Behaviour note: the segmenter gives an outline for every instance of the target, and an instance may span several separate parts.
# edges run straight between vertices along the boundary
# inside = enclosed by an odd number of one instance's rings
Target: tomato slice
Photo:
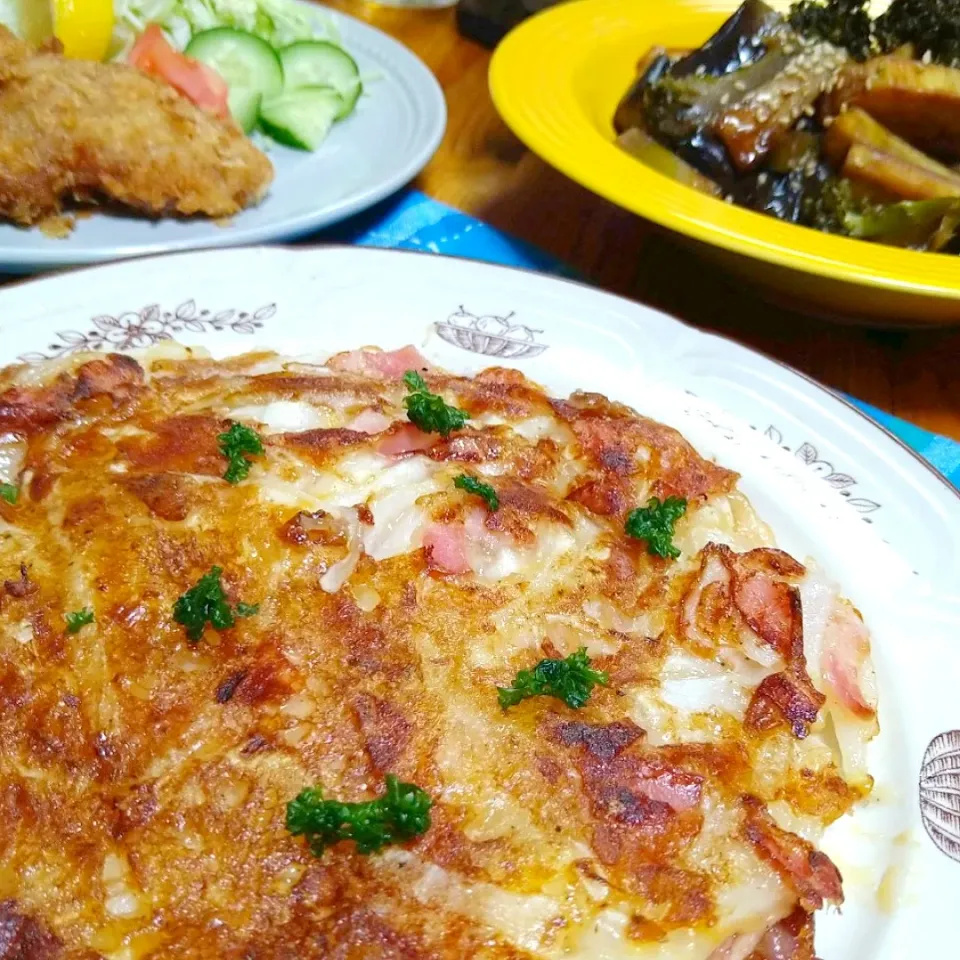
[[[229,117],[227,83],[215,71],[175,50],[167,40],[158,24],[150,24],[137,40],[130,52],[128,62],[134,67],[164,80],[199,107],[223,118]]]

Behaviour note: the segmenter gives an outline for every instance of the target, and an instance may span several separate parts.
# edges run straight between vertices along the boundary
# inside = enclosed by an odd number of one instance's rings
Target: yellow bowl
[[[698,249],[754,282],[783,303],[825,315],[896,325],[928,325],[960,322],[960,256],[923,253],[833,236],[790,224],[712,198],[652,170],[615,146],[612,119],[617,104],[633,80],[636,61],[652,47],[691,48],[701,45],[738,5],[735,0],[577,0],[559,5],[526,21],[501,41],[490,66],[490,89],[502,118],[528,147],[568,176],[611,201],[694,240]]]

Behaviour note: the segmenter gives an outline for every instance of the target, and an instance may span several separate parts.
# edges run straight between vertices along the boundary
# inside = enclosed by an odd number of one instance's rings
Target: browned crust
[[[753,846],[761,857],[771,865],[799,896],[801,907],[808,912],[820,909],[826,901],[839,906],[843,902],[842,881],[841,875],[828,856],[801,838],[778,827],[761,801],[754,797],[746,796],[742,800],[744,815],[742,830],[744,836]]]
[[[270,358],[260,353],[245,361],[78,359],[41,386],[24,387],[23,370],[0,370],[0,419],[28,444],[21,498],[0,511],[23,539],[0,542],[0,857],[15,875],[5,930],[17,949],[57,949],[64,960],[86,958],[93,938],[149,928],[160,936],[154,956],[259,957],[527,960],[530,956],[475,918],[412,894],[418,860],[522,896],[550,884],[576,844],[578,875],[600,877],[631,912],[630,937],[652,942],[679,928],[714,929],[720,880],[690,855],[711,805],[743,811],[743,829],[729,841],[790,884],[799,905],[833,898],[829,871],[796,837],[771,828],[765,806],[777,800],[825,823],[843,814],[859,796],[833,767],[753,776],[767,738],[800,736],[817,717],[803,663],[795,590],[804,568],[780,551],[707,547],[701,556],[663,563],[623,531],[623,514],[648,490],[688,495],[691,524],[703,500],[732,488],[735,476],[704,460],[677,435],[595,395],[554,401],[519,373],[493,369],[472,380],[428,371],[428,383],[477,416],[553,418],[550,436],[529,440],[506,424],[472,426],[437,442],[423,462],[445,482],[420,502],[427,522],[457,524],[483,516],[482,536],[536,553],[538,536],[590,537],[567,575],[549,568],[484,584],[470,575],[431,576],[422,549],[377,561],[363,554],[345,587],[330,595],[320,579],[348,550],[340,513],[259,495],[257,480],[266,472],[288,481],[322,477],[348,452],[380,442],[345,425],[371,407],[404,424],[403,384],[342,373],[250,374]],[[656,744],[632,718],[634,698],[655,690],[670,652],[710,656],[684,637],[681,609],[704,560],[719,560],[727,580],[705,595],[697,617],[710,645],[749,625],[786,663],[758,687],[748,720],[721,718],[718,742]],[[435,797],[432,828],[405,848],[417,858],[394,875],[340,843],[318,860],[284,828],[285,803],[309,783],[344,801],[371,799],[389,772],[417,783]],[[319,407],[331,429],[268,436],[248,483],[228,484],[218,440],[234,409],[277,399],[304,400]],[[543,656],[561,657],[582,637],[606,651],[592,661],[610,677],[578,712],[543,696],[501,711],[495,691]],[[228,603],[259,604],[259,612],[190,644],[171,614],[177,598],[214,565],[221,566]],[[149,899],[149,919],[118,923],[104,912],[103,861],[108,851],[124,856],[134,891]],[[496,487],[501,507],[493,512],[452,485],[465,464]],[[96,620],[74,635],[65,631],[64,614],[89,605]],[[49,863],[71,882],[41,889],[36,866]],[[579,920],[559,915],[550,928],[558,945]],[[505,800],[493,818],[469,790]],[[376,518],[368,503],[355,505],[366,537]],[[590,603],[603,604],[611,624],[585,613]]]

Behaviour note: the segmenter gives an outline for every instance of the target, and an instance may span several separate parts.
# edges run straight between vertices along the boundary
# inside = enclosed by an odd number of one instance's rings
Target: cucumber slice
[[[248,133],[255,127],[262,100],[278,95],[283,89],[284,79],[283,68],[279,57],[272,47],[259,37],[238,29],[223,27],[200,32],[194,35],[184,53],[214,69],[227,83],[229,90],[228,102],[231,114],[244,131]]]
[[[262,101],[260,111],[260,123],[265,132],[282,144],[311,151],[316,150],[325,138],[342,108],[343,102],[337,91],[329,87],[302,87]]]
[[[352,112],[362,90],[358,66],[351,56],[338,46],[325,41],[299,41],[281,49],[279,55],[283,66],[285,91],[293,91],[303,87],[331,87],[341,95],[342,107],[336,118],[341,120]]]

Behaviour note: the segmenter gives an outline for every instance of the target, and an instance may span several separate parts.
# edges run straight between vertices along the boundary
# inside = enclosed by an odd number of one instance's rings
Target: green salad
[[[334,124],[351,115],[364,88],[355,59],[344,49],[332,25],[323,30],[303,6],[291,0],[115,0],[116,23],[110,59],[123,60],[162,75],[154,48],[161,38],[192,61],[199,62],[224,81],[227,108],[240,127],[248,133],[258,130],[284,145],[311,151],[319,148]]]

